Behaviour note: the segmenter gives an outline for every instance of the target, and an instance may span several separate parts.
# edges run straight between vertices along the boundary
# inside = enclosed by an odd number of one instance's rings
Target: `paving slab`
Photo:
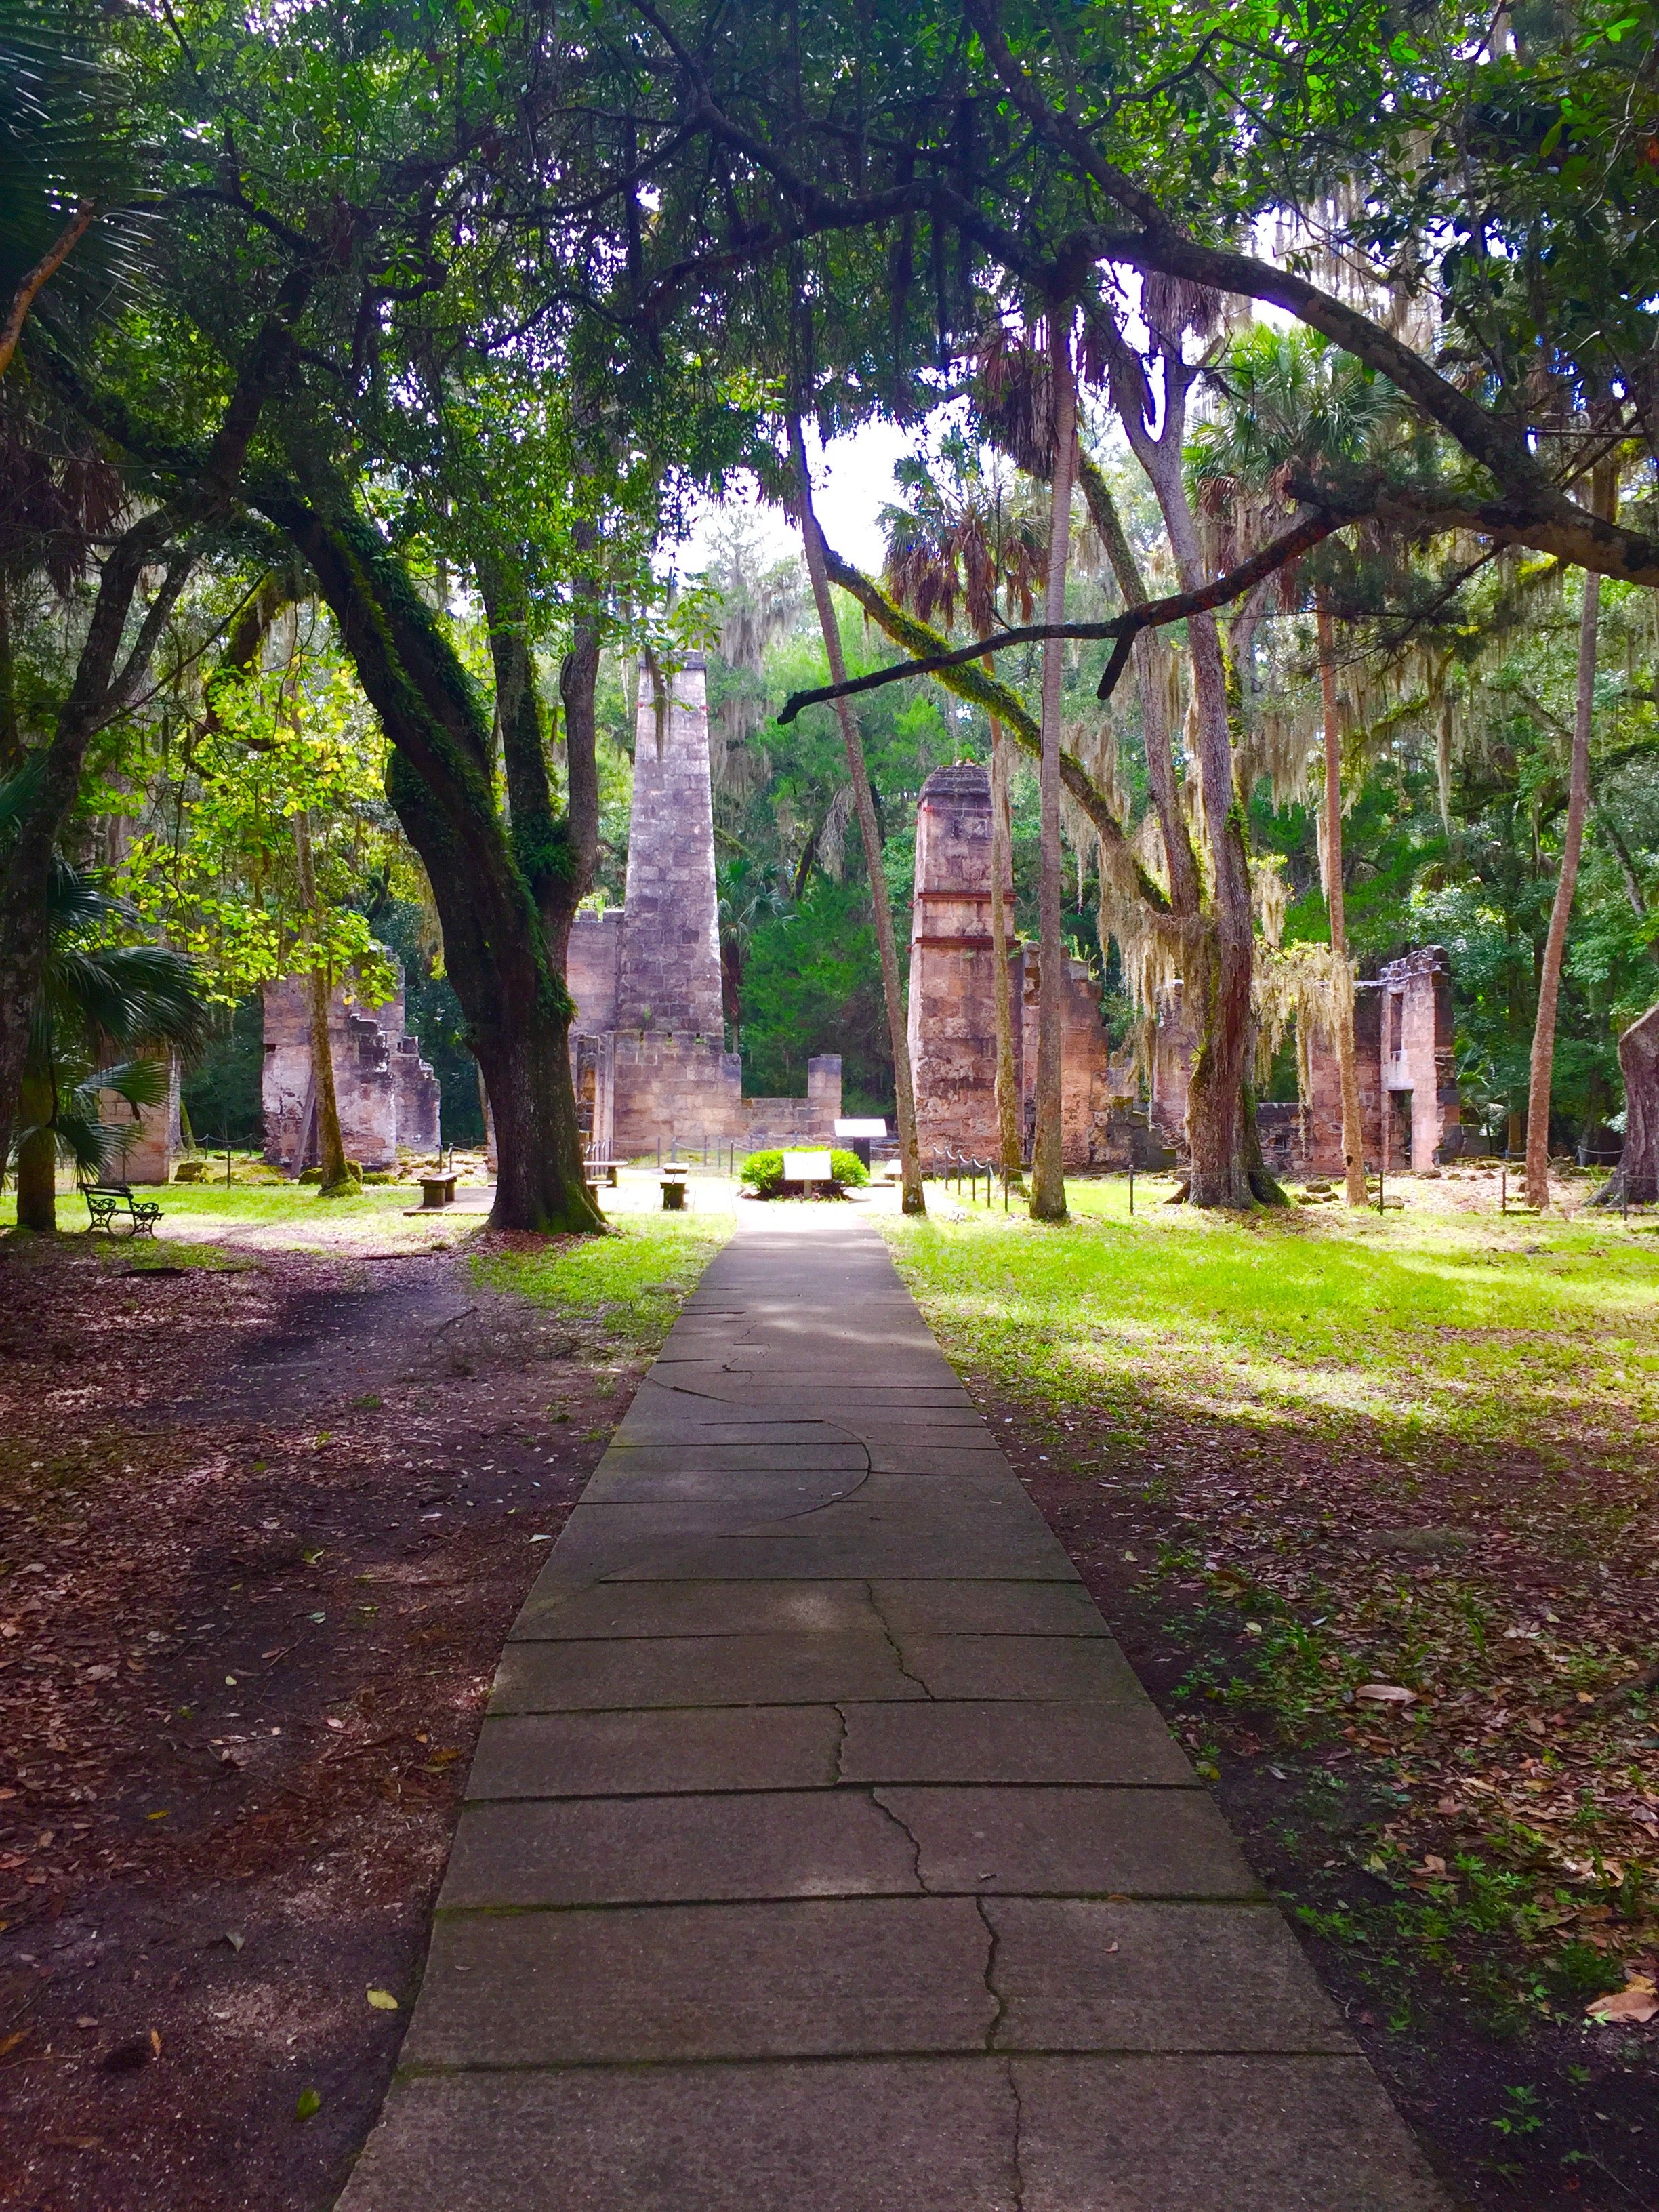
[[[485,1718],[466,1787],[468,1800],[619,1796],[830,1787],[838,1780],[848,1721],[835,1706],[793,1705],[765,1708],[664,1709],[643,1711],[489,1716]],[[955,1778],[890,1762],[889,1771],[866,1778],[895,1780]]]
[[[463,1913],[439,1917],[416,2019],[402,2056],[405,2064],[520,2066],[984,2051],[999,2014],[998,2000],[987,1981],[994,1937],[973,1901],[966,1899],[870,1897],[760,1904],[704,1904],[507,1915]]]
[[[875,1801],[899,1823],[915,1844],[921,1886],[932,1893],[963,1891],[979,1894],[1200,1896],[1226,1899],[1259,1895],[1261,1890],[1208,1793],[1180,1788],[970,1786],[967,1787],[883,1786],[873,1790]]]
[[[1329,2000],[1309,1974],[1303,1955],[1278,1909],[1264,1903],[1218,1911],[1211,1904],[994,1897],[979,1909],[997,1937],[989,1980],[1003,2006],[991,2039],[994,2047],[1013,2051],[1219,2053],[1246,2051],[1356,2056],[1356,2048]]]
[[[1092,1599],[1080,1583],[1031,1583],[1000,1581],[936,1581],[908,1582],[878,1579],[870,1583],[870,1600],[891,1633],[902,1638],[909,1633],[1108,1637],[1109,1632]]]
[[[507,1647],[490,1705],[492,1713],[520,1713],[662,1707],[814,1704],[927,1697],[929,1689],[878,1628],[814,1633],[787,1631],[724,1636],[515,1642]]]
[[[924,1634],[905,1630],[896,1634],[907,1673],[920,1681],[933,1698],[956,1699],[990,1698],[1139,1701],[1144,1693],[1116,1644],[1109,1639],[1066,1636],[977,1634]]]
[[[902,1823],[862,1791],[811,1790],[465,1804],[462,1812],[440,1901],[445,1908],[473,1909],[921,1893],[915,1844]],[[940,1879],[939,1890],[972,1887]]]
[[[1140,1698],[1119,1704],[1000,1701],[991,1703],[921,1701],[848,1706],[837,1770],[842,1782],[1025,1785],[1079,1784],[1199,1786],[1190,1766],[1156,1711]]]
[[[887,1601],[879,1607],[865,1581],[788,1583],[778,1580],[768,1583],[678,1581],[653,1583],[601,1583],[570,1592],[553,1587],[544,1596],[532,1594],[511,1632],[510,1641],[562,1638],[598,1638],[751,1634],[781,1631],[811,1635],[858,1630],[884,1632],[892,1617]]]
[[[527,2072],[421,2074],[399,2081],[342,2201],[340,2212],[1020,2212],[1015,2154],[1017,2105],[1007,2061],[991,2058],[548,2069]]]
[[[1109,2208],[1109,2212],[1446,2212],[1444,2198],[1368,2066],[1357,2058],[1267,2057],[1109,2057],[1015,2059],[1010,2070],[1019,2096],[1021,2212],[1077,2212],[1083,2207]]]
[[[874,1230],[851,1207],[756,1208],[706,1273],[549,1558],[508,1642],[472,1769],[398,2079],[338,2212],[1445,2212],[1431,2177],[1056,1541],[929,1335]]]

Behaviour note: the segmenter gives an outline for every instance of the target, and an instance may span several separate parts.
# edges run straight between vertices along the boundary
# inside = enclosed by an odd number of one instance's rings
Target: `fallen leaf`
[[[321,2103],[319,2094],[314,2088],[307,2087],[301,2092],[296,2103],[296,2118],[302,2122],[309,2119],[319,2111]]]
[[[1379,1683],[1370,1683],[1358,1686],[1355,1692],[1356,1698],[1378,1704],[1407,1705],[1416,1702],[1418,1694],[1401,1686]]]
[[[1622,1990],[1595,1998],[1586,2008],[1587,2014],[1600,2022],[1628,2021],[1640,2026],[1659,2015],[1659,1997],[1653,1978],[1633,1973]]]
[[[377,2010],[395,2011],[398,2009],[398,2000],[390,1992],[381,1989],[369,1988],[367,1991],[367,1999],[369,2005]]]
[[[0,2058],[3,2058],[27,2040],[32,2030],[26,2027],[0,2038]]]
[[[76,2018],[75,2025],[77,2029],[83,2030],[94,2029],[100,2024],[96,2018],[88,2015],[84,2015]]]
[[[241,1933],[234,1931],[226,1931],[219,1940],[229,1946],[234,1953],[239,1953],[243,1947],[246,1940]]]
[[[162,2040],[159,2032],[152,2027],[148,2034],[153,2054],[157,2059],[161,2057],[162,2051]]]

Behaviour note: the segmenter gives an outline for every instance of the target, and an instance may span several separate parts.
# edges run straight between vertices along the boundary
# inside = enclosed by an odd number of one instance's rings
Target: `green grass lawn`
[[[1078,1397],[1140,1434],[1165,1404],[1185,1415],[1208,1411],[1269,1433],[1284,1425],[1336,1437],[1360,1419],[1376,1439],[1417,1452],[1506,1443],[1569,1460],[1588,1449],[1620,1466],[1646,1462],[1659,1431],[1659,1224],[1624,1228],[1616,1215],[1568,1223],[1422,1212],[1381,1216],[1337,1210],[1234,1218],[1159,1205],[1162,1186],[1139,1184],[1136,1217],[1127,1216],[1126,1182],[1073,1182],[1071,1224],[1056,1229],[998,1212],[897,1228],[898,1261],[957,1356],[982,1363],[1021,1396]]]
[[[222,1181],[137,1188],[136,1197],[157,1200],[163,1211],[155,1237],[89,1237],[96,1248],[112,1245],[136,1266],[165,1258],[166,1264],[191,1264],[192,1248],[208,1246],[222,1250],[258,1247],[354,1254],[381,1249],[422,1249],[439,1241],[452,1244],[483,1227],[483,1212],[454,1208],[408,1217],[420,1204],[419,1185],[370,1185],[350,1197],[323,1199],[314,1187],[283,1182],[236,1182],[228,1187]],[[58,1193],[58,1231],[67,1238],[89,1237],[86,1205],[77,1192]],[[9,1191],[0,1196],[0,1231],[15,1225],[15,1194]]]
[[[1659,1237],[1650,1219],[1502,1218],[1474,1187],[1420,1188],[1404,1213],[1352,1214],[1340,1206],[1237,1217],[1164,1207],[1143,1182],[1131,1220],[1123,1180],[1073,1184],[1071,1222],[1053,1227],[998,1212],[885,1224],[901,1270],[1103,1601],[1177,1656],[1165,1707],[1200,1767],[1249,1826],[1260,1796],[1226,1794],[1281,1750],[1354,1759],[1376,1801],[1352,1833],[1333,1837],[1307,1808],[1263,1829],[1264,1850],[1304,1872],[1284,1880],[1312,1925],[1362,1945],[1382,1980],[1426,1961],[1505,2008],[1565,2002],[1553,1959],[1565,1942],[1586,1996],[1659,1949],[1659,1695],[1626,1694],[1659,1652]]]
[[[477,1278],[490,1288],[513,1291],[575,1319],[603,1320],[612,1334],[621,1334],[640,1347],[653,1348],[665,1338],[684,1299],[711,1258],[732,1234],[736,1218],[729,1212],[710,1211],[700,1213],[642,1212],[617,1215],[610,1237],[557,1240],[539,1249],[495,1251],[474,1255],[471,1263]]]

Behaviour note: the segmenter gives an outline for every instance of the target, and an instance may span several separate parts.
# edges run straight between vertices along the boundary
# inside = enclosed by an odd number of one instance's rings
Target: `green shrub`
[[[764,1197],[777,1196],[783,1185],[783,1152],[780,1150],[771,1150],[750,1154],[740,1173],[740,1181]],[[861,1186],[869,1182],[868,1172],[854,1153],[835,1148],[830,1154],[832,1180],[836,1188]]]

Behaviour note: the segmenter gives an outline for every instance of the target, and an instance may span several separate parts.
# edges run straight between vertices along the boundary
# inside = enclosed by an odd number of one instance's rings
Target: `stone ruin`
[[[439,1079],[420,1054],[419,1040],[405,1028],[404,972],[394,961],[397,985],[390,1000],[367,1010],[337,987],[330,998],[329,1031],[342,1138],[347,1157],[365,1170],[394,1170],[400,1153],[435,1154],[441,1142]],[[289,976],[264,986],[262,1091],[265,1160],[293,1177],[319,1162],[316,1095],[311,1038],[309,984],[304,977]]]
[[[673,681],[661,732],[649,685],[642,684],[637,719],[628,866],[623,908],[578,912],[571,933],[566,978],[576,1007],[570,1038],[579,1114],[585,1138],[598,1154],[625,1159],[661,1148],[732,1141],[757,1149],[829,1139],[842,1108],[841,1060],[830,1054],[809,1060],[805,1097],[744,1097],[740,1056],[725,1049],[704,662],[696,655]]]
[[[954,1154],[994,1158],[999,1150],[995,1105],[994,947],[991,929],[991,793],[987,769],[962,762],[934,771],[923,787],[917,814],[908,1030],[923,1161]],[[1357,994],[1356,1041],[1367,1166],[1423,1170],[1462,1148],[1448,956],[1441,947],[1424,947],[1386,965]],[[1098,987],[1084,962],[1068,958],[1063,1006],[1062,1152],[1067,1168],[1158,1166],[1182,1152],[1195,1031],[1183,1014],[1178,985],[1165,998],[1151,1043],[1145,1081],[1133,1047],[1113,1053],[1100,1014]],[[1340,1078],[1334,1049],[1316,1036],[1305,1050],[1309,1096],[1303,1103],[1261,1103],[1257,1121],[1267,1165],[1279,1174],[1339,1175],[1342,1172]],[[1010,933],[1001,952],[1009,967],[1021,1128],[1028,1156],[1034,1121],[1039,954]],[[1005,887],[1006,916],[1012,914],[1011,880]]]
[[[120,1131],[118,1153],[106,1171],[107,1176],[132,1184],[164,1184],[171,1180],[175,1161],[182,1148],[182,1128],[179,1062],[175,1055],[165,1056],[166,1090],[162,1099],[137,1109],[114,1092],[100,1091],[99,1118]]]
[[[579,911],[571,934],[566,977],[575,1006],[569,1042],[581,1129],[595,1153],[624,1158],[683,1146],[732,1142],[756,1149],[830,1139],[842,1108],[841,1059],[830,1054],[809,1060],[805,1097],[744,1097],[740,1056],[725,1050],[704,663],[698,656],[674,679],[659,743],[654,700],[644,686],[639,710],[625,902],[620,909]],[[404,1029],[401,970],[398,992],[387,1006],[368,1014],[336,994],[330,1008],[337,1090],[346,1153],[365,1169],[394,1165],[399,1151],[434,1151],[439,1144],[438,1082]],[[264,1097],[266,1159],[294,1175],[317,1159],[307,985],[290,976],[265,988]]]

